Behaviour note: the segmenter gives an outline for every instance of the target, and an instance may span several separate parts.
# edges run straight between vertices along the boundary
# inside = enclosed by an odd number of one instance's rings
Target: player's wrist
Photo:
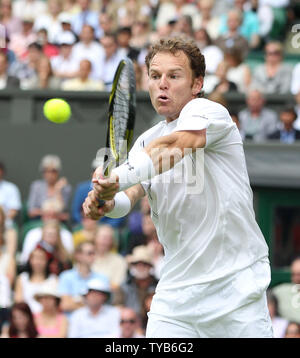
[[[120,166],[111,171],[119,178],[119,191],[123,191],[130,187],[143,181],[148,180],[155,176],[155,169],[152,160],[148,154],[144,150],[136,153],[132,154],[126,162]]]
[[[129,213],[131,208],[131,202],[127,195],[122,191],[122,192],[117,193],[114,198],[112,204],[112,210],[104,214],[108,217],[111,218],[119,218],[123,217]]]

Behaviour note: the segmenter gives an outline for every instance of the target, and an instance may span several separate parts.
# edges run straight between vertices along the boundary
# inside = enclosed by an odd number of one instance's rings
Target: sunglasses
[[[281,55],[281,51],[268,51],[267,50],[266,55]]]
[[[122,324],[127,323],[133,324],[136,323],[136,320],[132,319],[127,320],[123,319],[119,322]]]

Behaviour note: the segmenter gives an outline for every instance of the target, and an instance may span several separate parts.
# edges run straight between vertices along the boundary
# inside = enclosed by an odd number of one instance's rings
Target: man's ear
[[[201,92],[203,85],[203,80],[204,80],[202,76],[198,76],[200,77],[195,78],[193,82],[192,89],[192,95],[195,96]]]

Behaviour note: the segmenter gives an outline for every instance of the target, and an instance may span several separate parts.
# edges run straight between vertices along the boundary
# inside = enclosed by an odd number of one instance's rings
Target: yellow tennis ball
[[[63,123],[69,120],[69,119],[71,115],[71,108],[69,104],[64,100],[59,98],[54,98],[45,102],[43,109],[45,117],[49,120],[55,123]]]

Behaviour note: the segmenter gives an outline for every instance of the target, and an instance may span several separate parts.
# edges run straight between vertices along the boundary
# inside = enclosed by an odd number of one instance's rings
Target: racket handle
[[[100,199],[96,199],[98,200],[98,205],[99,203],[98,207],[101,207],[105,205],[105,200]],[[92,190],[93,189],[93,185],[91,181],[90,186],[90,190]]]

